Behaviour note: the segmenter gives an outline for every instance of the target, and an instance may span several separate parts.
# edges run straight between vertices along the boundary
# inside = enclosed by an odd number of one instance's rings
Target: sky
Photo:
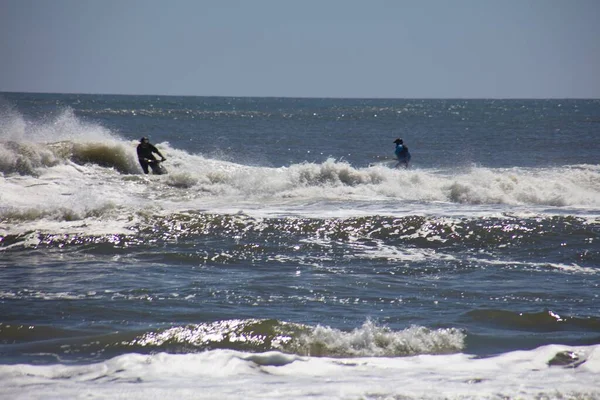
[[[600,98],[600,0],[0,0],[0,92],[25,92],[223,96],[374,98]]]

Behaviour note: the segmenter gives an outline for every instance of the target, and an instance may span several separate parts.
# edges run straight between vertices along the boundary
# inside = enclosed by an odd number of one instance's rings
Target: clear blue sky
[[[188,0],[0,0],[0,91],[182,95],[430,98],[600,98],[600,0]]]

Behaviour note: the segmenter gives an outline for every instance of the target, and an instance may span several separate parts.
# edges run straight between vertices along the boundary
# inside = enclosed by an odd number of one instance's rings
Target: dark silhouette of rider
[[[140,143],[137,147],[138,160],[145,174],[149,174],[149,164],[158,162],[157,160],[153,153],[154,153],[161,157],[161,161],[165,161],[166,159],[154,145],[150,144],[148,137],[143,137],[140,139]]]
[[[395,152],[398,162],[395,167],[397,168],[401,165],[404,165],[405,168],[408,168],[411,159],[411,155],[409,151],[407,146],[404,144],[402,139],[399,138],[392,142],[396,144]]]

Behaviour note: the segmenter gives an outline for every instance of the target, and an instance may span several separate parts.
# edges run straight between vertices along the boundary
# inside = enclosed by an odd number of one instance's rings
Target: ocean
[[[0,93],[0,399],[403,399],[600,399],[600,100],[546,100],[253,98]],[[144,135],[165,155],[166,175],[142,174],[135,148]],[[409,169],[395,168],[393,140],[402,138],[413,156]]]

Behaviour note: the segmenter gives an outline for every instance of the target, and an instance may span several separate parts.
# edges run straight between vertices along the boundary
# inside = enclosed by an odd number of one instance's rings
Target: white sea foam
[[[301,163],[279,168],[257,167],[218,160],[172,147],[168,142],[156,143],[167,157],[168,176],[142,176],[135,153],[136,140],[125,140],[99,125],[83,122],[68,109],[50,121],[31,123],[12,113],[3,118],[0,135],[0,218],[11,219],[10,231],[55,229],[54,222],[60,222],[63,228],[73,221],[85,222],[91,231],[123,231],[141,208],[167,214],[190,210],[226,213],[244,212],[257,216],[288,216],[345,217],[367,215],[442,215],[493,216],[511,213],[571,214],[596,217],[600,208],[600,165],[583,165],[561,168],[528,169],[524,168],[498,169],[475,167],[459,170],[414,169],[398,170],[379,165],[362,168],[331,159],[321,163]],[[8,226],[0,226],[0,233],[9,231]]]
[[[7,173],[0,177],[0,217],[16,216],[16,225],[28,225],[26,229],[43,229],[43,223],[55,221],[84,220],[94,226],[94,218],[102,221],[103,228],[114,225],[115,233],[124,229],[123,221],[132,219],[140,208],[151,209],[167,214],[191,210],[232,214],[241,211],[260,217],[286,215],[326,217],[346,217],[379,214],[390,215],[500,216],[506,213],[571,214],[594,217],[600,207],[600,192],[595,183],[600,173],[599,169],[583,167],[565,171],[511,171],[512,177],[505,177],[506,172],[476,169],[452,176],[426,170],[400,171],[375,167],[359,169],[331,161],[319,166],[302,164],[284,168],[252,167],[207,159],[200,155],[191,155],[163,144],[158,144],[169,157],[169,174],[164,176],[148,176],[124,174],[113,167],[94,164],[78,164],[66,159],[55,165],[37,166],[35,175]],[[120,143],[120,147],[129,148],[117,164],[129,170],[137,169],[133,143]],[[555,180],[567,181],[556,188]],[[314,174],[315,170],[325,169],[327,173]],[[350,170],[354,178],[344,178]]]
[[[160,399],[167,398],[190,399],[359,399],[491,399],[508,398],[531,399],[594,399],[600,397],[600,346],[579,347],[549,345],[528,351],[516,351],[494,357],[480,359],[464,354],[399,357],[329,358],[301,357],[275,352],[255,354],[226,350],[217,350],[194,354],[178,355],[161,354],[149,355],[129,354],[91,365],[0,365],[0,399],[57,399],[85,397],[120,399]],[[580,361],[571,365],[551,365],[550,361],[563,351]]]
[[[584,267],[574,263],[572,264],[546,263],[536,262],[525,262],[513,260],[501,259],[475,258],[471,258],[471,260],[481,264],[500,265],[519,266],[522,270],[545,271],[549,269],[554,269],[558,271],[570,274],[577,274],[594,275],[599,273],[598,268]]]

